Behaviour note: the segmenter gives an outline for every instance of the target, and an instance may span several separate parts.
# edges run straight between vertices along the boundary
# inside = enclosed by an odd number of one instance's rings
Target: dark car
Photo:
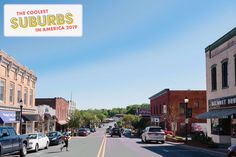
[[[56,145],[61,144],[63,140],[62,137],[63,137],[62,133],[58,131],[53,131],[55,132],[49,132],[47,135],[49,139],[50,143],[50,145]]]
[[[236,157],[236,145],[233,145],[229,147],[228,150],[227,157]]]
[[[85,136],[89,135],[88,129],[86,128],[80,128],[78,132],[78,135],[81,136]]]
[[[96,133],[96,129],[94,128],[90,128],[90,132],[94,133],[95,131]]]
[[[111,137],[113,137],[115,135],[121,137],[121,132],[120,128],[112,128],[111,133]]]
[[[0,156],[7,154],[13,154],[17,153],[21,156],[19,157],[25,157],[27,153],[27,141],[26,136],[18,135],[16,133],[14,128],[12,127],[0,127]]]

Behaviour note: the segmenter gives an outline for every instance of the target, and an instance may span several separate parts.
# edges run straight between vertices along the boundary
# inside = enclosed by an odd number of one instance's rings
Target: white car
[[[33,134],[28,134],[29,144],[29,149],[27,150],[32,151],[38,152],[37,151],[40,149],[48,149],[49,145],[49,138],[45,135],[41,133],[37,133]]]
[[[142,143],[143,142],[145,142],[146,143],[150,141],[155,141],[163,143],[165,143],[165,138],[166,138],[164,130],[162,130],[162,128],[158,126],[148,126],[150,127],[146,127],[141,136]]]

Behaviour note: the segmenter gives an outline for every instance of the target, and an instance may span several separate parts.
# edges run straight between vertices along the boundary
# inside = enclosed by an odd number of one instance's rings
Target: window
[[[211,119],[211,133],[217,135],[228,135],[232,134],[229,132],[231,132],[230,125],[231,127],[230,120],[229,118],[224,119],[220,119],[216,118],[215,119]]]
[[[19,84],[17,91],[17,100],[19,104],[22,98],[22,89],[20,85]]]
[[[223,61],[222,62],[222,88],[227,88],[228,86],[228,60],[227,59]]]
[[[28,103],[28,89],[26,87],[24,90],[24,104],[27,105]]]
[[[235,78],[235,86],[236,84],[236,53],[234,56],[234,66]]]
[[[9,95],[9,99],[10,103],[13,103],[14,101],[14,84],[12,83],[10,84]]]
[[[33,90],[31,88],[30,93],[30,106],[33,106]]]
[[[186,113],[185,112],[185,105],[187,104],[183,103],[180,103],[179,113],[182,114]]]
[[[0,80],[0,102],[3,101],[4,101],[4,97],[5,85],[5,81],[4,80]]]
[[[215,90],[217,90],[217,72],[216,65],[214,65],[211,69],[211,81],[212,87],[212,91]]]

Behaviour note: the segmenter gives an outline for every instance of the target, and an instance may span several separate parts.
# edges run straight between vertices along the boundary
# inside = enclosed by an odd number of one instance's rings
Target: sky
[[[230,0],[225,1],[217,0],[137,0],[100,0],[98,1],[86,0],[2,0],[0,2],[0,49],[12,56],[21,64],[25,65],[33,71],[37,77],[36,92],[36,98],[64,97],[66,100],[71,98],[76,101],[78,109],[124,107],[131,104],[149,103],[149,97],[166,88],[181,90],[206,90],[205,48],[236,26],[236,0]],[[4,37],[3,30],[3,8],[4,4],[83,4],[83,37]]]

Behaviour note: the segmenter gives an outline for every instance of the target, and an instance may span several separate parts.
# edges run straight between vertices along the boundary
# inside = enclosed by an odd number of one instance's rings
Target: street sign
[[[16,118],[15,116],[16,120],[16,121],[20,121],[20,111],[16,111]]]
[[[186,117],[187,118],[192,118],[192,108],[188,108],[187,110]]]

